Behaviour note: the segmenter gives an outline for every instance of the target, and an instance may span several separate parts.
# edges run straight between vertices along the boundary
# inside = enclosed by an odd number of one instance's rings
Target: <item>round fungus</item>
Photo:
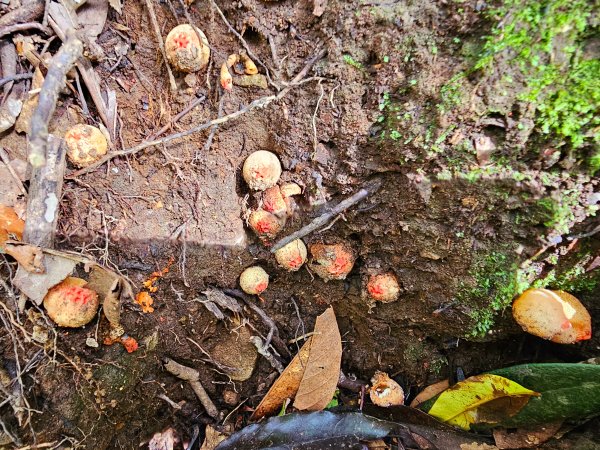
[[[259,295],[268,287],[269,277],[266,271],[261,266],[253,266],[246,269],[241,273],[239,281],[242,290],[248,294],[255,295]]]
[[[108,146],[107,141],[104,135],[98,128],[84,124],[78,124],[68,130],[64,137],[67,149],[67,154],[71,162],[76,166],[80,168],[88,167],[98,161],[101,157],[107,153]]]
[[[207,39],[202,31],[188,24],[183,24],[177,26],[170,31],[165,40],[165,51],[170,64],[175,69],[181,72],[187,73],[196,72],[207,66],[210,56],[210,50]]]
[[[86,285],[86,281],[79,278],[69,277],[50,289],[44,298],[43,303],[49,317],[59,326],[75,328],[85,325],[91,321],[95,316],[99,307],[99,301],[97,293],[84,287]]]
[[[259,150],[249,155],[244,163],[242,171],[243,178],[251,189],[261,191],[265,190],[275,185],[279,179],[282,171],[280,162],[275,154],[264,150]]]
[[[279,265],[287,271],[298,271],[307,260],[307,249],[304,243],[301,239],[296,239],[276,251],[275,252],[275,257]]]

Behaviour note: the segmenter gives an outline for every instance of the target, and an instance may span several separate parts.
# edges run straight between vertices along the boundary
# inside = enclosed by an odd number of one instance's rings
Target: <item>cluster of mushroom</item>
[[[283,229],[287,220],[292,214],[295,206],[293,196],[301,194],[301,188],[296,183],[278,184],[282,171],[280,162],[275,154],[261,149],[249,155],[243,164],[242,175],[251,190],[262,191],[259,207],[251,212],[248,218],[248,225],[264,244],[268,245]],[[310,246],[311,259],[308,265],[310,270],[325,281],[345,279],[353,268],[356,260],[356,253],[350,244],[343,242],[330,244],[317,243]],[[400,288],[395,275],[391,273],[372,274],[367,284],[366,290],[373,301],[390,302],[398,299]],[[307,262],[308,250],[302,239],[296,239],[276,251],[275,257],[279,266],[288,271],[297,271]],[[262,267],[251,267],[244,272],[240,278],[240,283],[246,292],[255,294],[263,291],[268,284],[268,276]]]

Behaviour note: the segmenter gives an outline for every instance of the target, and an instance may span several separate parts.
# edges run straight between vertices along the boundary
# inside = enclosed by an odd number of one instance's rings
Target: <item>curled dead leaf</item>
[[[312,337],[308,339],[269,390],[251,416],[251,420],[258,420],[264,417],[273,415],[277,413],[286,400],[291,399],[295,397],[303,377],[311,347]]]

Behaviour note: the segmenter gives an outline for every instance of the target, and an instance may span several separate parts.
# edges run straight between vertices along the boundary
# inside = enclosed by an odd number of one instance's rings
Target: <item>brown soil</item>
[[[134,302],[123,305],[123,324],[128,335],[137,339],[141,347],[130,355],[119,345],[90,348],[84,342],[95,333],[95,322],[84,329],[58,331],[56,346],[69,354],[82,373],[60,358],[40,361],[26,384],[31,404],[37,442],[57,441],[68,435],[87,449],[132,448],[170,425],[188,437],[194,424],[210,422],[190,388],[162,370],[164,357],[196,367],[211,398],[226,415],[234,408],[223,401],[224,390],[238,390],[246,406],[255,407],[274,379],[273,368],[260,355],[250,380],[233,383],[202,354],[194,342],[211,354],[235,335],[236,321],[218,321],[197,299],[207,287],[235,288],[240,271],[252,264],[261,264],[271,276],[270,286],[257,302],[277,324],[284,342],[311,330],[316,316],[333,304],[344,340],[343,370],[367,380],[378,369],[392,374],[411,394],[427,384],[454,375],[458,366],[468,375],[521,362],[574,361],[593,356],[599,340],[564,350],[523,334],[506,312],[486,339],[463,340],[473,325],[470,307],[455,300],[459,281],[472,282],[471,267],[476,257],[507,243],[521,246],[521,255],[533,255],[541,246],[542,225],[533,220],[514,227],[515,215],[527,214],[540,189],[514,180],[434,181],[423,175],[444,165],[434,158],[424,158],[416,145],[378,139],[378,107],[385,92],[397,92],[412,79],[422,88],[396,97],[413,118],[413,133],[424,136],[435,98],[463,60],[451,41],[454,36],[475,41],[487,25],[476,10],[480,1],[462,1],[460,13],[447,1],[394,2],[328,1],[322,17],[313,16],[313,2],[245,0],[219,3],[231,24],[240,31],[256,55],[269,67],[273,80],[280,85],[292,78],[322,45],[328,53],[311,74],[320,78],[293,89],[284,99],[218,127],[209,150],[205,148],[208,131],[113,162],[65,184],[59,229],[61,249],[80,250],[125,273],[137,287],[154,271],[175,260],[169,273],[158,284],[153,313],[144,314]],[[125,2],[122,16],[112,11],[98,42],[110,58],[94,65],[104,84],[116,91],[121,124],[117,147],[130,147],[146,139],[201,94],[207,98],[168,131],[181,131],[216,117],[219,106],[217,83],[220,64],[242,46],[207,2],[194,2],[189,9],[194,23],[204,31],[213,49],[209,77],[202,71],[194,81],[176,74],[179,91],[171,95],[166,73],[143,2]],[[359,256],[347,280],[324,282],[305,269],[291,274],[279,269],[272,254],[244,227],[244,206],[257,204],[241,177],[241,164],[251,152],[262,149],[276,153],[283,165],[283,180],[300,183],[304,192],[284,234],[291,233],[327,210],[326,202],[336,203],[374,178],[382,179],[382,189],[345,213],[330,229],[307,236],[306,244],[348,242]],[[363,292],[368,274],[393,271],[401,285],[400,301],[370,308]],[[222,114],[228,114],[275,89],[237,87],[222,97]],[[185,19],[179,2],[171,2],[177,18],[164,2],[154,4],[164,34]],[[54,130],[63,130],[76,120],[77,99],[64,96],[54,119]],[[26,140],[12,133],[1,144],[16,156]],[[10,362],[13,343],[0,333],[0,354]],[[115,45],[130,44],[130,53],[115,66]],[[260,319],[247,310],[244,315],[261,334],[268,331]],[[157,396],[161,393],[184,405],[177,411]],[[31,430],[23,429],[23,443],[32,442]],[[462,131],[469,135],[481,128],[465,125]],[[597,322],[598,303],[589,309]],[[100,321],[99,336],[106,332],[107,324]],[[438,117],[438,121],[461,119]]]

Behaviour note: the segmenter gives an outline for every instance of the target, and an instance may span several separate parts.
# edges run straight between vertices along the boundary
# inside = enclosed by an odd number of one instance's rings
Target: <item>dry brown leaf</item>
[[[6,242],[4,245],[4,252],[10,255],[19,263],[19,267],[21,267],[28,272],[36,274],[41,274],[45,273],[44,260],[42,249],[35,246],[13,242]]]
[[[303,377],[308,360],[311,346],[312,336],[305,343],[283,372],[271,387],[250,418],[252,420],[258,420],[266,416],[271,416],[278,412],[284,402],[288,399],[293,399],[297,392]]]
[[[556,432],[560,429],[562,422],[552,422],[534,427],[518,429],[515,431],[510,431],[503,428],[494,429],[493,434],[496,445],[499,449],[537,448],[542,444],[554,436]]]
[[[420,404],[428,400],[447,389],[450,386],[448,378],[439,382],[433,384],[427,387],[416,396],[411,403],[409,407],[416,408]]]
[[[92,266],[89,278],[88,287],[98,293],[103,306],[103,312],[113,327],[120,326],[120,310],[121,302],[124,297],[128,297],[133,298],[130,285],[126,280],[114,273],[99,266]]]
[[[0,204],[0,247],[1,249],[5,241],[9,239],[11,234],[19,240],[22,238],[22,234],[24,230],[24,221],[20,219],[12,207],[10,207]]]
[[[342,350],[341,338],[333,308],[329,307],[321,316],[317,316],[307,365],[293,405],[296,409],[303,410],[318,411],[324,409],[333,397],[339,378],[341,364]]]

